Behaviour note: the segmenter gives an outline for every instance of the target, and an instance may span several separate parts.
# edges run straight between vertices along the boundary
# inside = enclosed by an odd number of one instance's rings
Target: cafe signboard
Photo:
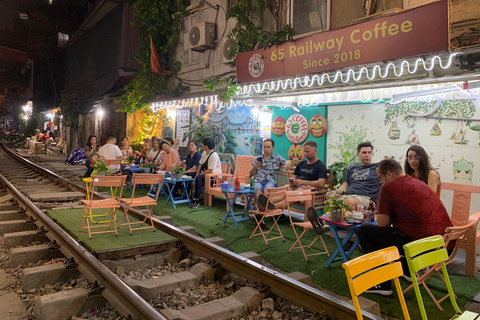
[[[237,55],[237,77],[239,83],[249,83],[306,74],[321,72],[380,61],[390,60],[448,50],[448,2],[444,0],[420,7],[394,15],[351,26],[336,30],[317,34],[295,40],[282,45],[243,53]]]

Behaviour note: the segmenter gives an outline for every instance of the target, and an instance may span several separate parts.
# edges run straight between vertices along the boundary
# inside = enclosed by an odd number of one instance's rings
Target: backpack
[[[82,148],[78,148],[73,150],[72,150],[68,157],[67,158],[66,162],[71,165],[74,165],[76,161],[77,162],[82,161],[83,163],[86,159],[86,155],[83,149]]]

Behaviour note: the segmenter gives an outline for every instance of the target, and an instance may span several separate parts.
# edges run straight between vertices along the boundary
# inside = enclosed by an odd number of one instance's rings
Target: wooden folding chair
[[[311,190],[296,190],[294,191],[285,191],[286,195],[285,200],[289,215],[290,223],[293,229],[294,233],[296,237],[296,241],[289,250],[290,253],[294,249],[301,249],[302,252],[307,262],[308,262],[308,257],[311,256],[326,254],[330,256],[325,244],[321,235],[317,235],[313,241],[308,245],[304,245],[300,242],[303,235],[314,228],[310,222],[294,222],[292,219],[291,208],[290,204],[296,202],[304,202],[306,203],[312,200]],[[324,251],[313,253],[306,255],[304,248],[310,249],[315,243],[319,238],[322,243]],[[303,229],[302,233],[298,236],[297,228],[301,228]]]
[[[267,197],[267,204],[263,210],[258,210],[252,211],[256,226],[249,239],[251,240],[254,236],[262,236],[267,246],[269,241],[280,238],[285,241],[282,233],[278,225],[278,219],[284,214],[285,204],[282,208],[274,209],[268,209],[268,204],[270,200],[279,197],[285,197],[285,191],[288,190],[288,185],[276,188],[267,188],[264,193]],[[272,226],[269,230],[264,232],[261,227],[262,222],[267,218],[272,218],[273,222]],[[266,234],[268,237],[275,227],[279,234],[278,236],[274,237],[267,238]],[[260,215],[262,218],[258,219],[257,215]]]
[[[408,243],[403,246],[414,288],[421,315],[423,320],[427,320],[428,319],[416,275],[422,269],[428,266],[432,268],[436,268],[440,267],[442,270],[444,282],[447,288],[452,306],[457,313],[461,313],[461,312],[456,302],[453,290],[446,267],[446,263],[449,259],[443,236],[436,235]],[[423,283],[425,279],[421,279]]]
[[[154,197],[146,196],[135,198],[135,192],[137,185],[142,185],[149,184],[154,185],[156,184],[161,185],[164,179],[164,175],[157,174],[153,174],[135,173],[132,180],[133,186],[132,194],[131,198],[120,198],[119,200],[124,209],[124,215],[121,220],[118,226],[128,225],[130,233],[131,235],[133,230],[147,229],[152,228],[154,232],[155,229],[152,218],[151,213],[153,207],[157,204],[157,200],[160,193],[160,188],[158,188],[156,193]],[[143,220],[143,221],[134,222],[130,222],[128,215],[128,209],[134,207],[138,207],[141,206],[146,206],[147,214]],[[138,224],[142,225],[146,223],[148,218],[151,226],[140,227],[132,228],[132,225]],[[124,219],[126,219],[127,223],[122,223]]]
[[[395,260],[401,259],[397,248],[393,246],[387,248],[372,252],[351,260],[342,264],[345,271],[354,306],[356,311],[357,319],[362,320],[363,318],[358,298],[359,295],[370,288],[383,282],[393,279],[398,295],[405,320],[409,320],[410,318],[398,277],[403,275],[403,270],[400,262]]]
[[[456,227],[447,227],[445,231],[444,240],[445,244],[443,248],[448,249],[450,243],[456,241],[455,246],[452,253],[445,262],[445,266],[453,262],[455,257],[462,246],[466,242],[468,233],[476,226],[475,222],[473,221],[468,224],[464,226]],[[427,285],[426,282],[430,277],[436,274],[440,277],[443,282],[446,283],[443,277],[440,272],[441,266],[438,262],[422,275],[420,276],[418,272],[415,274],[418,284],[423,286],[436,305],[440,309],[438,310],[444,311],[440,304],[444,300],[449,297],[449,293],[440,299],[436,299],[435,297]],[[404,294],[413,288],[414,284],[409,285],[403,292]]]
[[[121,198],[123,190],[123,186],[125,182],[126,176],[101,176],[93,175],[91,181],[91,186],[89,200],[80,200],[84,204],[84,208],[86,213],[80,231],[86,228],[88,230],[89,238],[94,234],[113,232],[117,235],[116,216],[116,209],[120,207],[120,203],[114,197],[112,192],[110,198],[98,200],[93,200],[94,191],[95,187],[111,187],[120,188],[120,193],[119,198]],[[97,209],[105,209],[105,207],[109,209],[112,215],[112,217],[108,226],[90,226],[89,217],[92,216],[92,210]],[[93,232],[90,230],[94,228],[103,228],[107,230]],[[114,226],[114,230],[109,230],[112,223]]]

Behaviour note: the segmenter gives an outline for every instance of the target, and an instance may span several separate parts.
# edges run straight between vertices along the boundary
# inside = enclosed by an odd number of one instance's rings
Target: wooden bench
[[[241,183],[249,183],[250,181],[249,172],[251,168],[253,160],[256,157],[252,156],[237,155],[236,158],[235,170],[234,174],[227,174],[223,173],[219,174],[206,174],[205,180],[204,205],[213,206],[213,196],[225,198],[224,194],[221,190],[221,184],[227,181],[227,177],[233,177],[234,179],[238,176]]]
[[[467,237],[466,244],[461,248],[466,250],[466,257],[465,274],[468,276],[476,276],[476,267],[477,245],[480,244],[480,230],[477,230],[478,223],[480,219],[480,211],[470,215],[470,211],[471,197],[472,193],[480,194],[480,186],[466,185],[452,183],[442,182],[441,186],[442,190],[453,190],[453,199],[451,215],[451,219],[454,226],[462,226],[467,224],[472,221],[475,221],[474,227]]]

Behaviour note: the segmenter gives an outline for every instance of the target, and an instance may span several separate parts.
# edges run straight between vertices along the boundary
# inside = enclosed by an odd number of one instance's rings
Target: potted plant
[[[174,178],[175,176],[175,179],[179,180],[183,177],[182,176],[186,169],[186,165],[182,163],[181,163],[177,165],[173,167],[172,166],[171,173]]]
[[[94,170],[93,169],[92,175],[106,175],[110,174],[110,170],[107,165],[109,165],[104,157],[99,155],[96,155],[92,157],[92,159],[90,165]]]
[[[143,163],[142,168],[144,169],[145,173],[151,173],[152,169],[153,167],[154,169],[154,162],[153,162],[151,157],[150,157]]]
[[[325,202],[326,207],[322,210],[325,212],[330,212],[332,221],[340,221],[343,215],[346,210],[352,211],[351,207],[345,204],[345,199],[343,198],[335,192],[337,186],[334,186],[333,189],[329,189],[327,193],[327,199]],[[325,185],[325,188],[328,188],[328,185]]]
[[[343,161],[339,161],[335,162],[328,167],[329,173],[333,176],[331,182],[331,186],[335,186],[337,187],[341,185],[343,183],[345,175],[346,170],[349,166],[353,164],[355,159],[356,159],[356,155],[355,154],[351,155],[348,151],[345,151],[342,156],[343,156]]]

